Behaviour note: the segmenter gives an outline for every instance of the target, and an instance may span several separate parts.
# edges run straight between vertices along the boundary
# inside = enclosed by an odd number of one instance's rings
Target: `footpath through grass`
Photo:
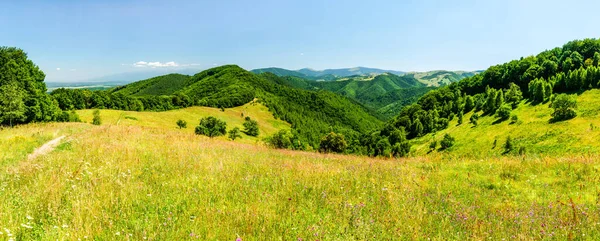
[[[599,156],[532,157],[499,157],[475,159],[463,159],[448,155],[433,154],[425,158],[399,159],[381,159],[275,150],[259,146],[203,137],[174,129],[148,128],[131,125],[48,124],[23,126],[16,129],[0,131],[0,138],[10,145],[23,146],[22,150],[29,150],[41,143],[35,132],[48,141],[56,129],[71,133],[68,141],[60,145],[54,152],[31,161],[26,161],[26,151],[13,152],[2,145],[2,153],[11,152],[11,162],[0,161],[0,240],[76,240],[80,239],[113,240],[234,240],[239,237],[245,240],[391,240],[406,239],[461,240],[470,239],[479,240],[552,239],[598,240],[600,236],[600,164],[596,161]]]

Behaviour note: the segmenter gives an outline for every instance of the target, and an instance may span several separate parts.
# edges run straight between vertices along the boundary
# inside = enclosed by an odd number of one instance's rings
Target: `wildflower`
[[[32,229],[33,227],[29,225],[25,224],[21,224],[21,228],[22,227],[29,229]]]
[[[30,216],[28,215],[25,217],[29,220],[33,220],[34,219]]]
[[[66,228],[65,229],[69,227],[67,224],[63,224],[62,227],[62,228]]]
[[[119,236],[120,234],[120,232],[116,232],[115,235]]]
[[[237,240],[235,241],[241,241],[243,240],[239,237],[235,239]]]

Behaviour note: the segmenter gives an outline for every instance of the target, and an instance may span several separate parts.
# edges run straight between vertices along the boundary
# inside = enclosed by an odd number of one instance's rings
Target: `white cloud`
[[[60,71],[62,69],[60,68],[56,68],[57,71]]]
[[[77,70],[75,69],[70,69],[71,72],[75,72]]]
[[[300,53],[301,56],[304,56],[304,53]]]
[[[170,67],[176,67],[180,66],[179,64],[173,61],[168,62],[164,63],[160,62],[152,62],[140,61],[133,64],[134,67],[149,67],[153,68]]]

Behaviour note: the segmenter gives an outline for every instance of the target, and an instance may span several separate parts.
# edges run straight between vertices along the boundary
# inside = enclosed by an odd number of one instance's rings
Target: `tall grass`
[[[600,237],[600,165],[595,161],[599,156],[537,157],[498,157],[475,159],[465,159],[450,155],[433,154],[425,158],[397,159],[381,159],[275,150],[260,146],[206,138],[183,131],[120,125],[93,126],[86,124],[69,124],[70,138],[50,154],[30,161],[1,162],[0,182],[0,239],[9,239],[8,234],[19,240],[76,240],[80,239],[111,240],[234,240],[238,237],[247,240],[396,240],[400,239],[473,240],[557,239],[596,240]],[[32,125],[0,132],[0,138],[38,131],[46,133],[58,125]],[[32,139],[25,142],[38,143]]]

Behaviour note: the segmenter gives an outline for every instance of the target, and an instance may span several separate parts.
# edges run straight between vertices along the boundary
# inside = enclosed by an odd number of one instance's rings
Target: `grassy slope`
[[[217,108],[201,107],[193,107],[182,109],[163,112],[142,112],[111,110],[101,110],[101,116],[104,124],[132,126],[137,126],[157,128],[168,130],[177,130],[176,121],[180,119],[187,121],[188,128],[179,131],[193,133],[195,128],[199,123],[201,118],[209,116],[213,116],[225,121],[227,124],[227,130],[237,127],[243,130],[244,117],[249,116],[253,119],[257,120],[259,124],[260,135],[257,137],[248,136],[242,133],[243,138],[238,140],[238,142],[253,143],[260,139],[273,134],[282,129],[289,129],[290,125],[284,121],[274,119],[272,114],[266,107],[261,104],[253,102],[239,107],[232,108],[228,108],[223,111]],[[93,110],[82,110],[77,111],[83,121],[91,123],[93,116]],[[219,138],[224,140],[228,138],[224,136]]]
[[[457,139],[456,145],[450,151],[460,155],[482,156],[501,155],[503,151],[502,146],[508,136],[512,137],[516,146],[524,146],[528,152],[556,155],[562,155],[566,153],[600,153],[600,107],[600,90],[595,89],[584,92],[577,97],[578,103],[578,117],[571,120],[557,123],[549,124],[552,111],[549,107],[549,103],[537,105],[523,103],[511,114],[516,114],[520,121],[515,124],[510,124],[510,120],[495,124],[497,118],[493,116],[487,116],[479,119],[479,126],[475,127],[469,123],[469,119],[473,113],[465,114],[462,126],[457,126],[457,118],[451,122],[449,128],[435,134],[438,141],[442,139],[443,135],[448,133]],[[418,155],[425,154],[433,135],[430,134],[417,140],[416,151]],[[494,140],[497,140],[497,147],[492,149]]]
[[[0,131],[0,139],[26,146],[39,145],[39,140],[28,138],[33,134],[49,135],[57,130],[72,131],[67,141],[50,154],[31,161],[0,162],[0,239],[7,239],[9,233],[19,240],[73,240],[82,239],[113,240],[187,240],[233,240],[238,237],[248,240],[356,240],[424,239],[443,240],[561,239],[594,240],[600,237],[597,184],[600,176],[599,165],[593,161],[598,156],[554,159],[504,157],[475,160],[436,155],[426,158],[391,160],[274,150],[263,147],[203,137],[170,128],[146,128],[133,125],[113,125],[93,126],[86,123],[31,125]]]

